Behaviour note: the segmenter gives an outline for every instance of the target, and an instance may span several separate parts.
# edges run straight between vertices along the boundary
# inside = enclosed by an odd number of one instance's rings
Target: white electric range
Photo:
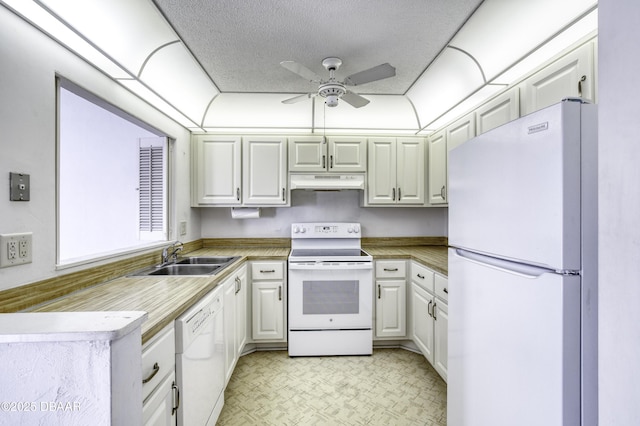
[[[373,263],[371,255],[361,249],[361,228],[359,223],[296,223],[291,226],[292,250],[289,257],[288,342],[290,356],[355,355],[372,355],[372,343]]]

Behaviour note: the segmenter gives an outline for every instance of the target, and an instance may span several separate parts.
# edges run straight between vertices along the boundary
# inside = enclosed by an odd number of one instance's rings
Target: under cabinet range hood
[[[317,191],[344,190],[364,190],[365,186],[365,174],[327,174],[290,174],[290,189],[319,190]]]

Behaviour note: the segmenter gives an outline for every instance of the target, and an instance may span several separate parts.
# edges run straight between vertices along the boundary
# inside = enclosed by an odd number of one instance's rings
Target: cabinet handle
[[[333,167],[333,155],[330,155],[330,169],[334,168]]]
[[[174,402],[172,410],[172,415],[174,415],[177,411],[180,405],[180,394],[178,386],[173,381],[172,385],[172,389],[174,398]]]
[[[240,201],[240,190],[239,186],[236,190],[236,195],[237,201]]]
[[[395,188],[392,188],[392,201],[395,201],[396,197],[395,196]]]
[[[279,286],[278,289],[278,300],[281,301],[282,299],[282,286]]]
[[[401,189],[399,186],[398,191],[398,201],[401,201]]]
[[[384,268],[384,271],[391,272],[397,272],[398,270],[398,268]]]
[[[381,287],[382,286],[378,285],[378,299],[381,299]]]
[[[430,300],[427,307],[427,312],[430,317],[433,317],[431,310],[431,306],[433,302],[434,301]]]
[[[146,378],[142,380],[142,383],[145,384],[152,380],[155,375],[159,372],[160,368],[157,362],[153,364],[153,370],[151,374]]]
[[[283,186],[282,191],[282,200],[284,203],[285,199],[285,189]]]
[[[434,301],[432,310],[433,314],[433,319],[437,321],[437,317],[436,310],[437,303],[435,302]]]
[[[418,278],[422,279],[426,278],[424,276],[418,273],[417,276]]]
[[[448,290],[449,289],[445,288],[443,289],[444,293],[448,294]]]
[[[582,84],[585,80],[586,82],[586,75],[584,75],[579,79],[578,84],[578,96],[581,97],[582,97],[583,93],[582,88]]]
[[[446,193],[445,186],[446,185],[443,185],[440,192],[441,197],[444,201]]]
[[[271,270],[260,270],[260,273],[275,273],[275,270],[273,269]]]
[[[326,168],[326,155],[323,155],[322,158],[322,168]]]
[[[241,280],[237,277],[235,278],[236,286],[236,290],[235,292],[236,294],[240,292],[241,288]]]

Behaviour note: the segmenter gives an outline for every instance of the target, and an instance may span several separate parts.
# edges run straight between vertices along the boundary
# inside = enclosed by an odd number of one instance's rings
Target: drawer
[[[162,381],[164,377],[175,371],[175,335],[173,323],[171,323],[144,345],[142,349],[142,377],[143,383],[142,387],[143,393],[143,402],[151,393]],[[145,383],[144,384],[144,380],[149,380]]]
[[[427,268],[415,262],[411,262],[411,280],[419,285],[419,286],[433,294],[434,292],[434,272]]]
[[[406,278],[406,260],[380,260],[375,262],[376,278]]]
[[[448,301],[448,278],[438,274],[435,274],[435,295],[445,301]]]
[[[274,279],[282,280],[284,276],[284,262],[252,262],[251,267],[251,274],[252,280],[276,280]]]

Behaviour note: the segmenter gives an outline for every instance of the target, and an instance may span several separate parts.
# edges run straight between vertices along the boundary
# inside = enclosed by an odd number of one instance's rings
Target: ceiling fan
[[[347,77],[342,81],[338,81],[335,77],[335,73],[342,64],[342,59],[334,57],[328,57],[323,60],[322,64],[329,72],[329,80],[323,79],[315,73],[299,63],[292,61],[284,61],[279,64],[285,68],[311,82],[319,84],[317,93],[310,93],[283,100],[282,103],[287,104],[296,103],[319,95],[327,100],[325,102],[328,107],[334,107],[338,105],[338,100],[342,99],[354,107],[359,108],[368,104],[369,100],[347,89],[346,86],[355,86],[395,76],[395,68],[388,63],[385,63],[374,67],[351,75]]]

